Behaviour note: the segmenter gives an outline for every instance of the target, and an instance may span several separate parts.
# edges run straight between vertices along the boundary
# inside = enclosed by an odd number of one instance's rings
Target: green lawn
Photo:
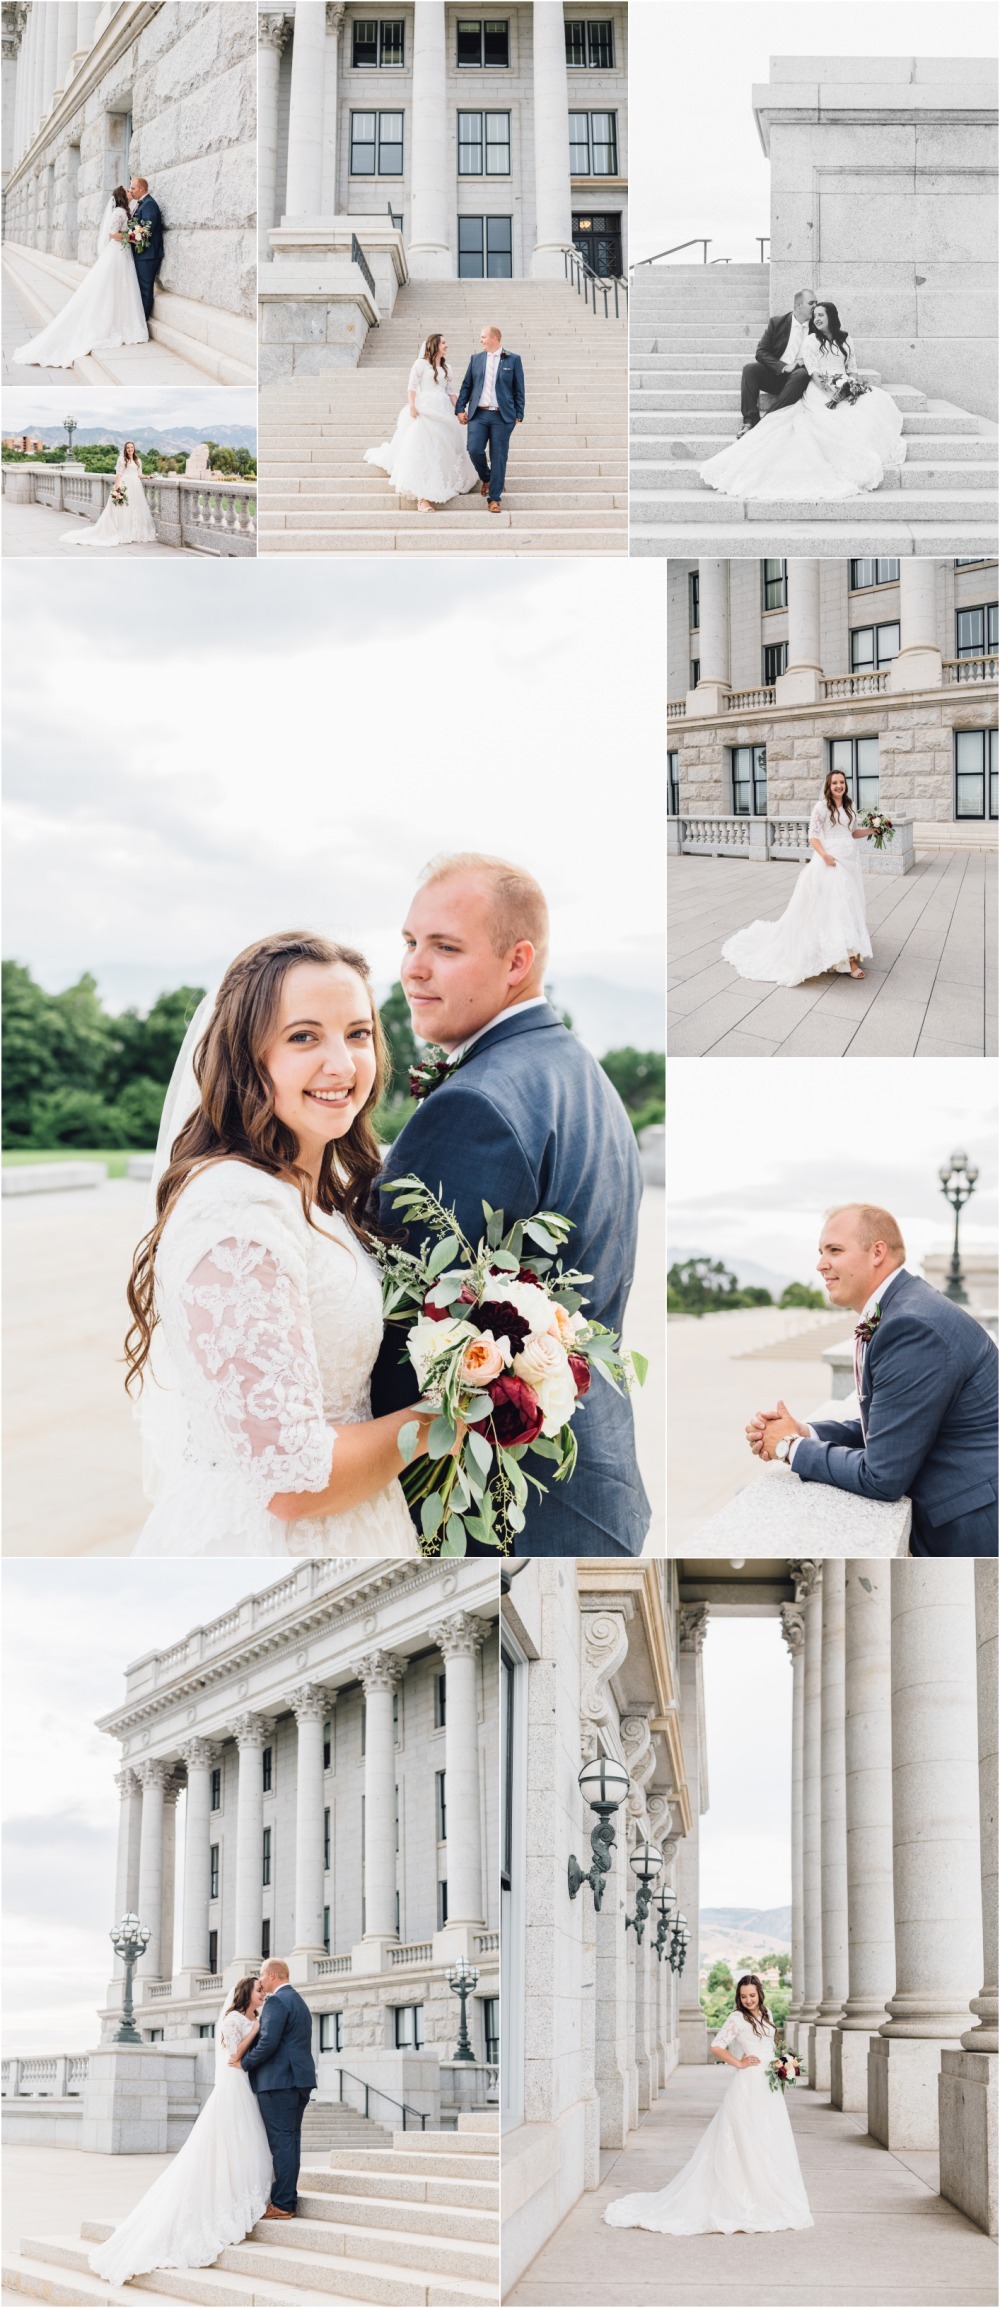
[[[109,1178],[124,1178],[127,1160],[142,1149],[99,1149],[59,1146],[52,1149],[8,1149],[3,1152],[2,1159],[4,1165],[81,1160],[98,1160],[107,1164]]]

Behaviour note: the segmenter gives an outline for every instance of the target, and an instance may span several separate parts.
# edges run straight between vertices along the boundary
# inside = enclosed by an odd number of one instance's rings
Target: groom
[[[317,2082],[311,2047],[312,2019],[308,2006],[289,1982],[289,1966],[281,1959],[271,1958],[262,1965],[259,1976],[267,1997],[262,2008],[259,2035],[248,2051],[232,2055],[230,2065],[243,2065],[257,2100],[273,2159],[271,2201],[263,2216],[269,2219],[290,2219],[296,2216],[298,2179],[301,2156],[301,2128],[305,2108]]]
[[[566,1259],[593,1279],[583,1285],[589,1314],[620,1334],[634,1266],[641,1177],[634,1132],[609,1078],[546,1000],[544,985],[549,920],[544,893],[529,873],[494,857],[466,853],[438,858],[425,870],[406,919],[401,977],[416,1035],[441,1047],[450,1062],[395,1141],[382,1172],[381,1220],[398,1234],[400,1221],[385,1190],[391,1179],[413,1172],[456,1213],[461,1229],[474,1246],[485,1232],[484,1200],[504,1212],[506,1226],[549,1208],[573,1220]],[[631,1402],[597,1377],[572,1421],[580,1456],[571,1481],[549,1486],[543,1499],[531,1491],[518,1552],[552,1556],[630,1556],[640,1554],[650,1512],[637,1466]],[[389,1327],[373,1374],[372,1410],[377,1417],[418,1398],[410,1362],[401,1361],[399,1334]],[[415,1228],[402,1239],[417,1247],[421,1229]],[[538,1460],[542,1480],[548,1480],[549,1463]],[[491,1552],[470,1540],[470,1551]]]
[[[746,1430],[751,1449],[766,1460],[785,1460],[801,1480],[831,1484],[867,1498],[893,1502],[909,1495],[912,1505],[911,1553],[916,1556],[995,1556],[997,1552],[997,1346],[973,1317],[904,1267],[905,1248],[896,1220],[877,1206],[851,1205],[828,1212],[822,1226],[818,1270],[833,1305],[852,1308],[859,1318],[854,1335],[860,1418],[803,1425],[779,1402],[776,1411],[757,1414]]]
[[[489,513],[500,513],[510,440],[515,426],[524,420],[525,392],[521,357],[504,349],[500,330],[493,326],[483,328],[480,339],[482,350],[471,357],[456,403],[456,415],[468,428],[468,453],[481,481],[481,494],[487,498]]]
[[[792,311],[771,318],[757,347],[755,359],[743,367],[741,375],[741,417],[740,437],[760,422],[759,396],[762,391],[775,396],[767,413],[791,406],[805,393],[810,376],[801,362],[801,349],[817,299],[811,290],[800,290],[795,293]]]
[[[129,189],[132,222],[145,223],[151,228],[150,236],[143,254],[133,253],[144,313],[147,323],[152,315],[156,280],[164,258],[163,222],[160,208],[149,192],[148,181],[143,177],[137,176],[132,179]]]

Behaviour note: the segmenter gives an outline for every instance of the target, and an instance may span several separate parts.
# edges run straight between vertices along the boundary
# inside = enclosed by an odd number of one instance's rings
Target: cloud
[[[19,433],[38,427],[62,426],[66,414],[72,414],[84,428],[103,427],[116,431],[136,422],[163,430],[185,427],[202,428],[211,439],[214,426],[243,424],[256,428],[258,403],[253,388],[190,388],[168,391],[143,390],[141,398],[127,391],[105,392],[90,388],[82,392],[71,383],[55,389],[32,387],[6,389],[2,396],[3,432]]]
[[[790,1844],[792,1669],[777,1617],[710,1619],[703,1655],[710,1805],[700,1828],[700,1906],[742,1906],[768,1908],[786,1903],[791,1897]],[[753,1724],[752,1750],[748,1748],[748,1725]]]

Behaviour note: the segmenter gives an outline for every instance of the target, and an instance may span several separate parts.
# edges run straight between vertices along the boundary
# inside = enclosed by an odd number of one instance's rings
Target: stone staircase
[[[630,552],[637,556],[842,555],[875,552],[895,555],[948,556],[996,551],[997,493],[997,428],[984,419],[906,386],[884,385],[904,413],[905,464],[887,475],[879,490],[854,499],[807,504],[764,500],[742,503],[713,491],[698,479],[697,467],[736,435],[740,424],[740,368],[754,353],[770,311],[768,265],[643,267],[635,274],[631,305]]]
[[[495,2308],[499,2298],[499,2133],[495,2116],[460,2115],[457,2132],[397,2132],[384,2147],[335,2148],[326,2162],[303,2163],[296,2223],[260,2221],[244,2242],[224,2250],[209,2269],[159,2270],[114,2288],[89,2273],[88,2250],[111,2233],[114,2222],[85,2219],[79,2237],[23,2238],[18,2251],[4,2256],[3,2292],[83,2308],[90,2302],[203,2303],[209,2308],[308,2308],[314,2302],[346,2308],[361,2301],[391,2308]]]
[[[358,369],[337,369],[322,377],[274,382],[260,394],[258,531],[260,552],[558,552],[622,555],[627,549],[626,392],[626,324],[594,315],[569,286],[542,282],[411,282],[400,291],[392,316],[369,335]],[[364,451],[391,437],[406,396],[407,379],[422,340],[436,327],[448,336],[450,364],[460,380],[484,324],[493,314],[524,363],[526,418],[512,438],[502,514],[491,516],[477,490],[427,515],[418,514],[415,500],[397,498],[386,475],[364,463]]]
[[[302,2127],[302,2148],[308,2160],[312,2160],[314,2155],[335,2150],[365,2148],[385,2149],[391,2145],[391,2132],[387,2127],[365,2116],[347,2104],[313,2098],[307,2106]]]
[[[103,350],[81,357],[66,374],[91,385],[190,386],[212,381],[224,385],[256,386],[256,349],[253,323],[165,291],[158,291],[148,343]],[[64,305],[85,274],[84,266],[19,244],[4,243],[3,267],[31,327],[37,333]],[[26,367],[14,372],[28,384],[39,372]]]

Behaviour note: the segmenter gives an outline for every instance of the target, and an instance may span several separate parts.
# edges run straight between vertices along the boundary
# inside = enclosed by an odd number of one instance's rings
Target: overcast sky
[[[119,1755],[117,1743],[94,1728],[94,1719],[124,1702],[124,1667],[154,1649],[165,1648],[275,1579],[274,1563],[62,1561],[58,1567],[8,1560],[3,1569],[5,1716],[5,2053],[72,2052],[93,2048],[99,2035],[96,2014],[110,1977],[119,1798],[114,1781]],[[179,1852],[183,1850],[184,1795],[178,1813]]]
[[[768,81],[770,56],[996,56],[997,10],[976,0],[874,0],[832,0],[696,0],[634,0],[630,12],[630,252],[633,263],[698,235],[713,238],[708,257],[748,263],[759,259],[756,237],[770,231],[770,173],[752,110],[751,87]],[[701,251],[688,249],[673,262],[700,261]]]
[[[293,562],[202,565],[189,554],[139,572],[57,562],[5,571],[7,894],[4,951],[27,963],[50,991],[92,969],[110,1006],[145,1005],[167,986],[216,983],[226,961],[253,937],[304,926],[361,944],[382,990],[398,974],[401,924],[419,869],[435,851],[477,847],[513,857],[539,874],[552,906],[551,982],[587,975],[642,994],[643,1047],[663,1006],[662,712],[665,572],[661,566],[608,563],[580,575],[575,563]]]
[[[99,389],[80,390],[69,383],[54,390],[35,387],[4,390],[1,403],[4,434],[26,431],[33,426],[60,426],[67,415],[73,415],[80,426],[122,430],[132,423],[157,428],[196,427],[212,439],[215,425],[241,425],[257,428],[256,394],[252,388],[187,388],[181,391],[104,392]]]
[[[701,1820],[700,1863],[700,1907],[772,1907],[787,1904],[791,1899],[790,1842],[792,1668],[778,1619],[710,1618],[703,1654],[710,1807]],[[748,1726],[753,1724],[752,1753],[748,1751]]]
[[[950,1244],[952,1220],[936,1174],[954,1149],[963,1149],[981,1171],[972,1207],[962,1220],[962,1238],[969,1248],[995,1246],[997,1235],[996,1098],[993,1069],[978,1060],[800,1060],[781,1067],[739,1058],[717,1063],[694,1059],[672,1060],[669,1077],[667,1166],[670,1251],[749,1261],[804,1280],[813,1278],[820,1215],[835,1202],[867,1199],[890,1209],[902,1225],[910,1265],[917,1269],[926,1249]]]

